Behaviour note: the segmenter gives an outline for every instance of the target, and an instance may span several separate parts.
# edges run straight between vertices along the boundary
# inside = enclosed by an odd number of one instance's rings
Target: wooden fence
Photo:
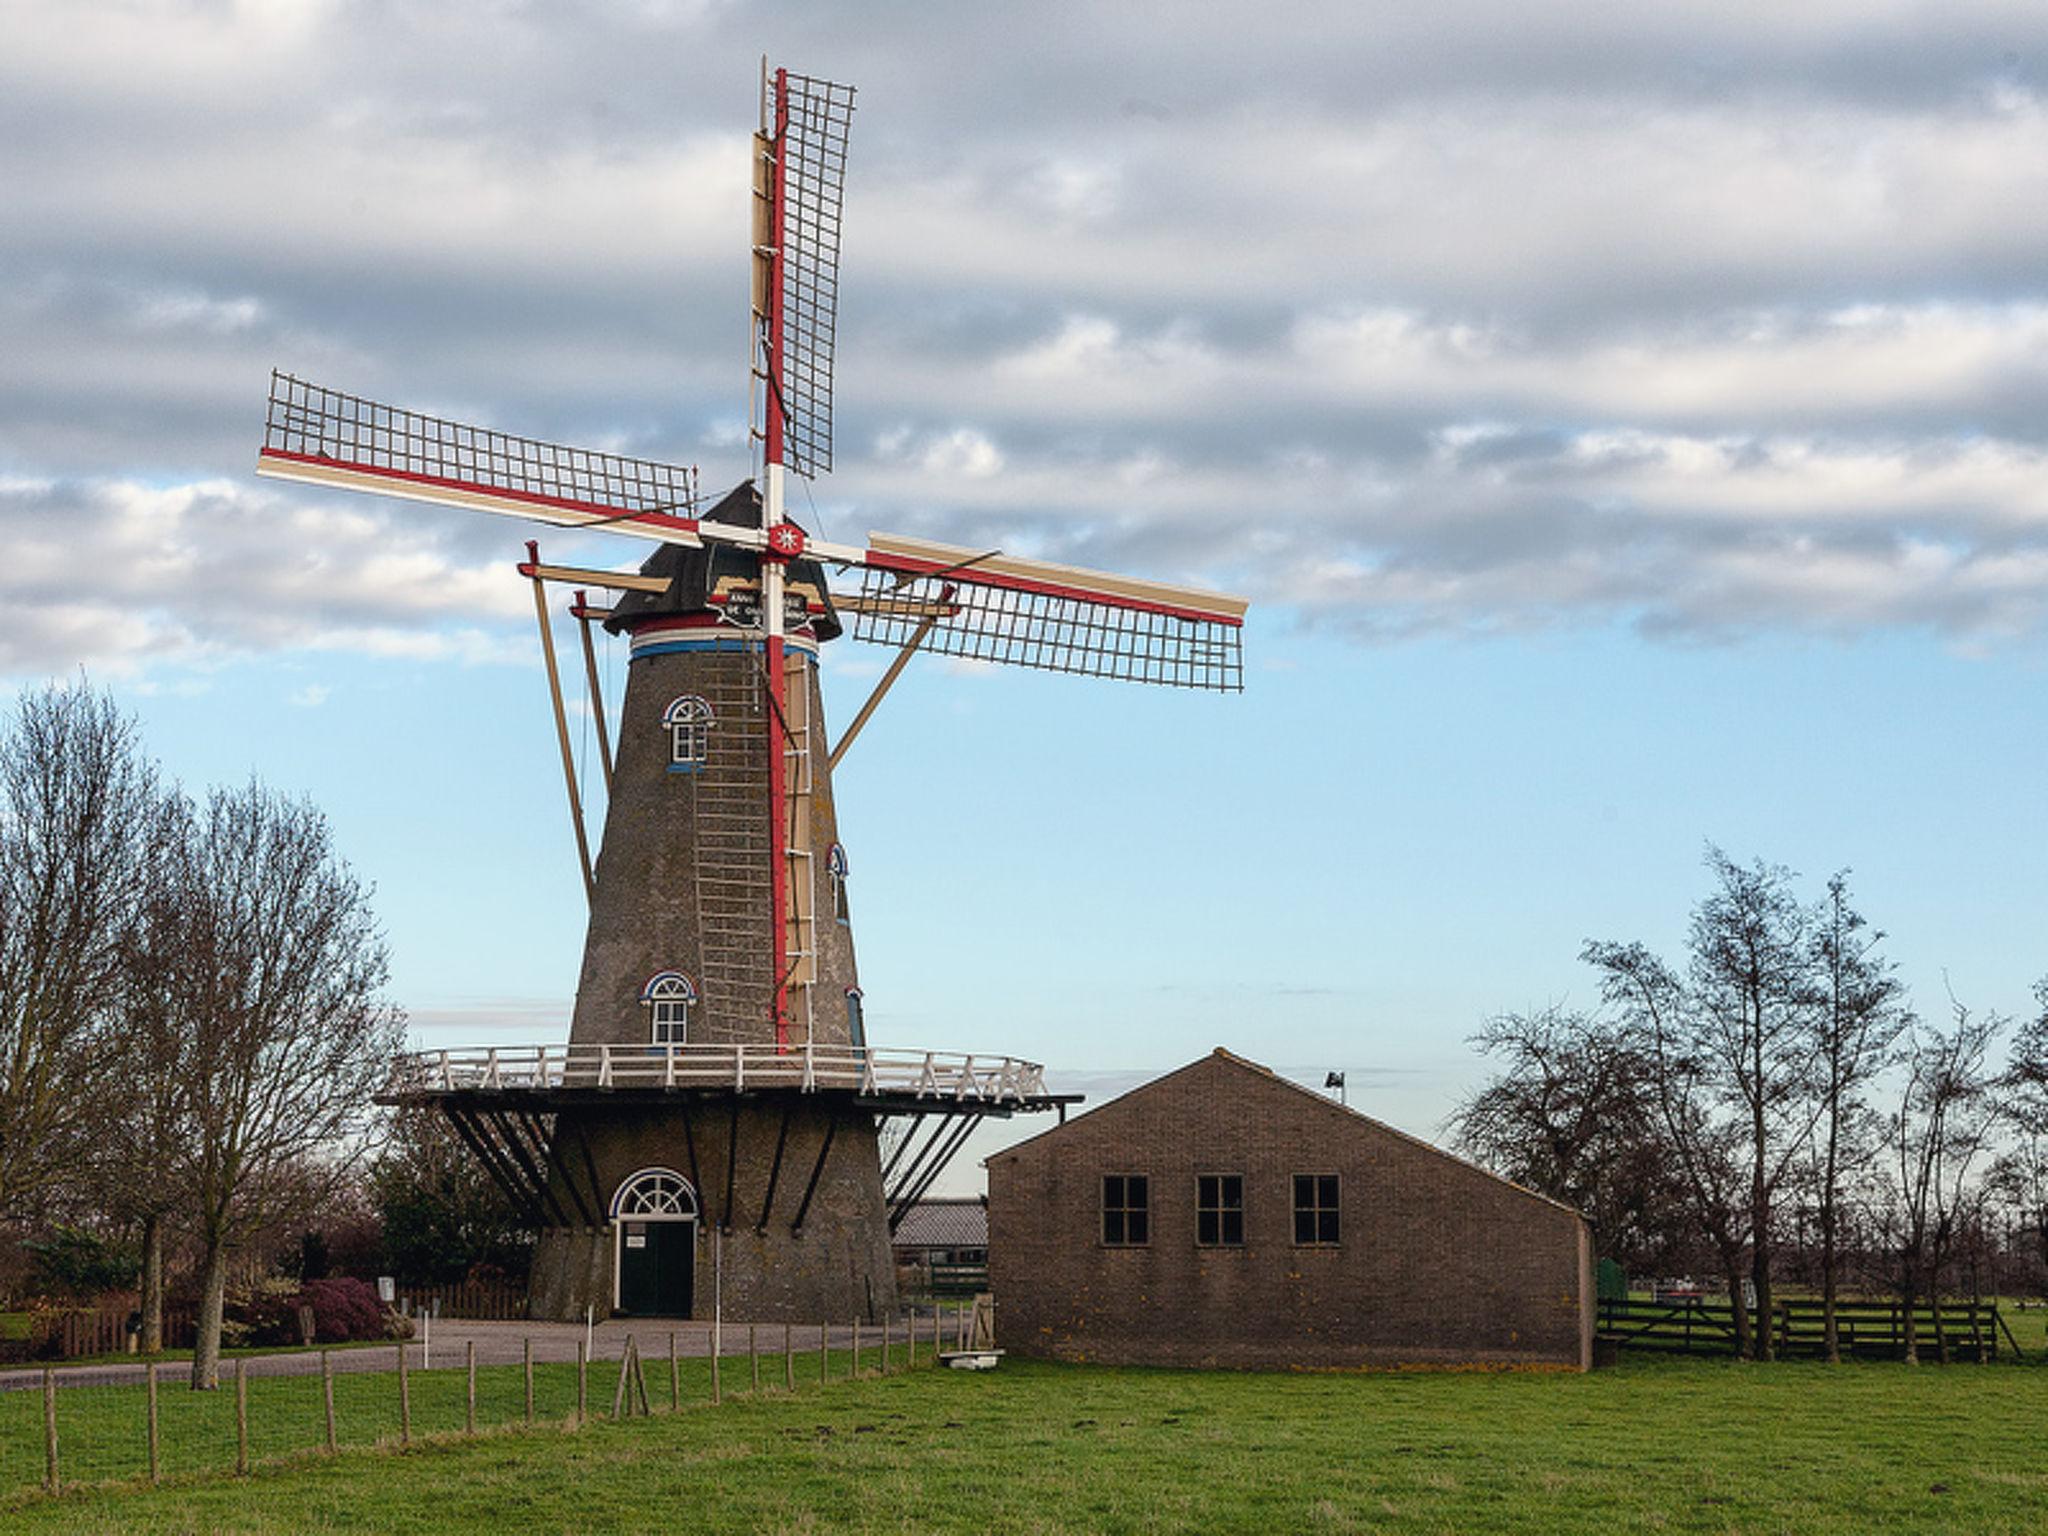
[[[1732,1305],[1695,1298],[1668,1298],[1663,1300],[1611,1299],[1599,1302],[1599,1338],[1618,1347],[1701,1354],[1734,1354],[1737,1342]],[[2015,1357],[2022,1353],[1995,1305],[1987,1302],[1947,1301],[1917,1303],[1910,1312],[1919,1358],[1924,1361],[1991,1361],[1999,1357],[2001,1338]],[[1907,1310],[1900,1302],[1840,1300],[1836,1306],[1838,1345],[1843,1356],[1870,1359],[1903,1359],[1907,1335]],[[1799,1298],[1774,1300],[1768,1319],[1752,1316],[1753,1326],[1768,1322],[1776,1355],[1781,1358],[1821,1357],[1825,1351],[1824,1310],[1820,1300]]]
[[[139,1322],[132,1304],[125,1302],[105,1306],[64,1308],[35,1313],[26,1337],[8,1343],[0,1357],[9,1360],[71,1360],[94,1356],[124,1354],[140,1341],[131,1334],[131,1323]],[[196,1333],[196,1317],[190,1311],[164,1314],[164,1343],[167,1348],[191,1347]]]
[[[0,1527],[8,1526],[8,1511],[29,1489],[149,1481],[171,1474],[236,1472],[317,1449],[333,1454],[347,1444],[406,1448],[418,1441],[476,1435],[494,1426],[552,1424],[575,1431],[592,1422],[718,1405],[728,1400],[938,1366],[953,1352],[992,1349],[992,1312],[981,1302],[847,1327],[694,1323],[650,1333],[645,1357],[633,1333],[608,1341],[618,1352],[594,1359],[582,1334],[510,1337],[519,1360],[481,1367],[475,1338],[432,1369],[422,1341],[336,1353],[322,1348],[301,1370],[252,1372],[246,1356],[223,1364],[221,1393],[163,1390],[184,1380],[184,1368],[155,1362],[122,1368],[117,1382],[101,1370],[16,1372],[0,1390]],[[696,1346],[686,1355],[678,1346],[686,1330]]]
[[[522,1287],[504,1282],[470,1281],[453,1285],[404,1290],[398,1293],[399,1309],[413,1316],[430,1315],[454,1319],[500,1321],[525,1319],[527,1314],[527,1295]]]
[[[928,1267],[928,1290],[932,1296],[955,1297],[972,1296],[989,1290],[989,1275],[987,1263],[951,1263],[933,1262]]]

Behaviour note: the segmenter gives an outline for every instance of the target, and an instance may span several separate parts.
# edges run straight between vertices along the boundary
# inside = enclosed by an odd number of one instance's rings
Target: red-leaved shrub
[[[358,1278],[342,1277],[307,1281],[299,1290],[298,1301],[313,1308],[317,1343],[335,1343],[390,1337],[390,1317],[370,1283]]]

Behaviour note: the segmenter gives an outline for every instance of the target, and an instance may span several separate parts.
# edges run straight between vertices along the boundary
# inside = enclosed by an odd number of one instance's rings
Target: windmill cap
[[[626,592],[619,597],[604,625],[612,633],[629,633],[643,623],[659,618],[718,612],[709,599],[722,581],[735,580],[751,585],[759,581],[760,558],[751,551],[709,541],[701,547],[662,543],[640,568],[641,575],[666,578],[668,585],[662,592]],[[839,638],[843,631],[822,565],[800,557],[786,566],[786,583],[814,587],[824,603],[824,612],[813,616],[814,631],[820,641]],[[760,495],[753,481],[746,480],[725,495],[699,521],[759,529],[763,516]]]

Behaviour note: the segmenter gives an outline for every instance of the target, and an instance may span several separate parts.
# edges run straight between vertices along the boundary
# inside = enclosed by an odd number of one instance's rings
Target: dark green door
[[[632,1315],[690,1317],[694,1275],[694,1221],[629,1221],[624,1222],[620,1241],[619,1312]]]

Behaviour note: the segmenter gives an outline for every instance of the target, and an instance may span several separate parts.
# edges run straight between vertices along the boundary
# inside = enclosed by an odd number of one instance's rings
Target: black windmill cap
[[[669,585],[661,592],[628,591],[620,595],[604,623],[609,633],[627,632],[653,618],[716,612],[707,599],[723,580],[740,580],[751,586],[758,581],[759,558],[753,551],[712,542],[698,548],[664,542],[640,567],[640,575],[665,578]],[[763,511],[759,491],[751,479],[738,484],[699,519],[752,529],[762,527]],[[814,586],[826,610],[814,618],[814,630],[820,640],[837,639],[843,632],[822,566],[816,561],[798,558],[787,566],[788,582]]]

